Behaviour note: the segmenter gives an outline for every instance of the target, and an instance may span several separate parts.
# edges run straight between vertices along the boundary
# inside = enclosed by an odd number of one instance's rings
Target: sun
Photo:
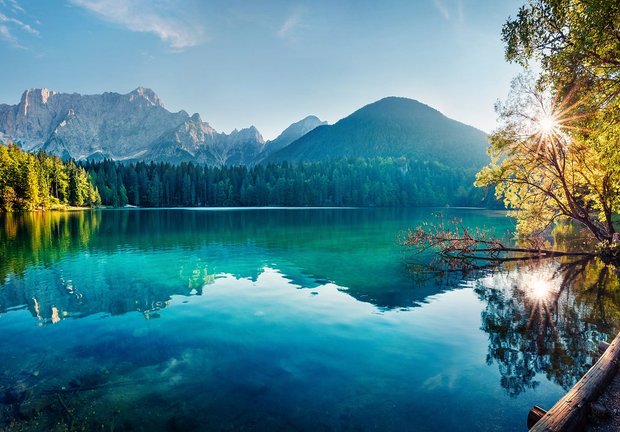
[[[556,117],[552,115],[544,114],[539,117],[537,121],[537,128],[539,133],[544,136],[549,136],[558,133],[560,129],[559,123]]]

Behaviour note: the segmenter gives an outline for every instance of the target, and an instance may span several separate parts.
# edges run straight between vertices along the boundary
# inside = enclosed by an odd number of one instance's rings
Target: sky
[[[267,140],[275,138],[287,125],[313,114],[332,124],[367,104],[388,96],[413,98],[441,111],[447,116],[489,132],[496,127],[495,102],[507,96],[511,80],[521,68],[505,61],[500,27],[525,0],[315,0],[309,1],[231,0],[0,0],[0,103],[17,104],[25,89],[44,87],[60,92],[94,94],[108,91],[127,93],[140,86],[154,89],[168,110],[196,112],[216,130],[225,132],[255,125]]]

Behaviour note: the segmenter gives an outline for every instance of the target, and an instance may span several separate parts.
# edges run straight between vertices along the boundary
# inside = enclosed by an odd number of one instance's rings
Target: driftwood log
[[[594,402],[617,372],[620,361],[620,334],[618,334],[592,368],[578,381],[576,385],[547,412],[542,414],[540,407],[535,407],[528,416],[528,427],[530,427],[530,419],[537,415],[540,419],[531,427],[530,432],[572,432],[582,430],[590,410],[590,404]],[[534,410],[538,411],[532,414]]]

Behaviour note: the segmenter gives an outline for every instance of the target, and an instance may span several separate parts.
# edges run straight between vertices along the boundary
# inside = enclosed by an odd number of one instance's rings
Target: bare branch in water
[[[563,256],[590,256],[594,254],[587,252],[569,252],[546,248],[544,240],[538,237],[534,237],[523,241],[524,247],[508,245],[508,241],[498,239],[490,230],[482,228],[469,228],[463,225],[460,219],[452,219],[447,222],[440,218],[439,223],[425,223],[404,233],[402,244],[416,247],[420,251],[431,249],[437,250],[440,256],[446,258],[463,260],[467,259],[499,262]]]

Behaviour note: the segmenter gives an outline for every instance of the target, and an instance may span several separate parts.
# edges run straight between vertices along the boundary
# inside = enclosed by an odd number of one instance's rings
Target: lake
[[[438,266],[432,252],[419,253],[398,243],[403,230],[439,216],[461,218],[466,225],[491,227],[500,235],[513,228],[513,221],[500,212],[460,209],[129,209],[64,213],[56,212],[0,215],[0,427],[5,430],[260,431],[524,431],[528,410],[535,404],[549,409],[596,360],[596,348],[600,340],[611,340],[620,327],[618,271],[599,260],[551,260],[464,272]]]

